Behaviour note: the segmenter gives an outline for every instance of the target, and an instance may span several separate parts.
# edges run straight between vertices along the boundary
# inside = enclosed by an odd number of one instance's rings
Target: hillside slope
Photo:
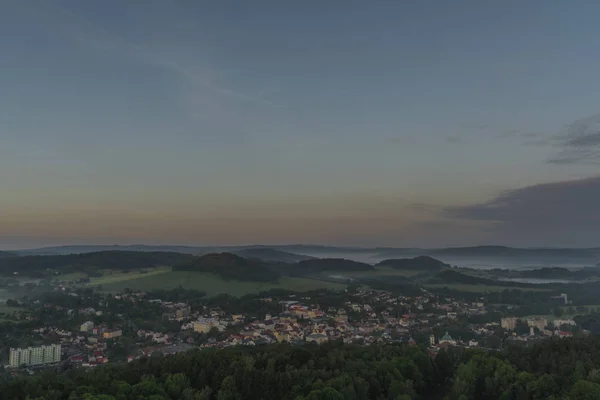
[[[235,251],[233,253],[244,258],[260,260],[268,262],[276,262],[295,263],[301,261],[313,259],[314,257],[296,254],[271,248],[249,248]]]
[[[389,259],[379,262],[375,267],[389,267],[395,269],[415,270],[430,271],[438,271],[451,266],[438,260],[428,256],[419,256],[414,258],[406,259]]]
[[[212,253],[196,257],[184,263],[177,265],[172,269],[175,271],[185,271],[211,273],[219,276],[227,280],[267,282],[274,282],[279,278],[279,274],[270,269],[268,264],[262,261],[247,259],[231,253]]]
[[[322,272],[340,272],[340,273],[352,271],[374,271],[375,269],[373,266],[368,264],[340,258],[322,258],[318,259],[312,259],[299,262],[290,268],[290,272],[295,276],[314,274]]]

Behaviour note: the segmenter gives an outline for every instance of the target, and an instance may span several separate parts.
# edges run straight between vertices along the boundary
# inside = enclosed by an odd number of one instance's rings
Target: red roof
[[[82,362],[83,360],[83,356],[81,355],[75,355],[71,356],[71,361],[76,362]]]

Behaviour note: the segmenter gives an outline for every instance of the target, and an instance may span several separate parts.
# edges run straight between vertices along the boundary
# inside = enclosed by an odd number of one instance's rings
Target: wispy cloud
[[[600,113],[593,116],[575,121],[566,128],[566,130],[555,138],[555,144],[559,149],[559,153],[549,159],[549,162],[555,164],[600,164]]]
[[[45,13],[64,29],[69,30],[74,40],[92,48],[115,49],[120,49],[142,62],[170,71],[191,84],[204,88],[224,97],[271,107],[281,107],[283,106],[264,98],[258,94],[251,94],[239,91],[219,84],[214,78],[219,74],[209,68],[196,66],[192,67],[158,53],[150,47],[139,44],[126,38],[113,30],[109,30],[101,25],[65,7],[59,5],[55,2],[36,3],[37,9]]]

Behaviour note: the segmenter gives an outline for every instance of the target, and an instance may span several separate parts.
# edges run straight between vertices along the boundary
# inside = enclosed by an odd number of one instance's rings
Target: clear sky
[[[360,1],[347,0],[253,1],[0,0],[0,250],[67,243],[230,244],[271,243],[310,243],[379,246],[444,246],[490,244],[530,246],[600,246],[600,2],[548,0]]]

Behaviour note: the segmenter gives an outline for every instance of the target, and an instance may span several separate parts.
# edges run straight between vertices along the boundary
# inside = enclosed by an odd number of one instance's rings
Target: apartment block
[[[18,367],[22,365],[39,365],[59,362],[61,358],[61,344],[54,344],[52,345],[35,347],[21,348],[10,348],[9,366],[13,367]]]

